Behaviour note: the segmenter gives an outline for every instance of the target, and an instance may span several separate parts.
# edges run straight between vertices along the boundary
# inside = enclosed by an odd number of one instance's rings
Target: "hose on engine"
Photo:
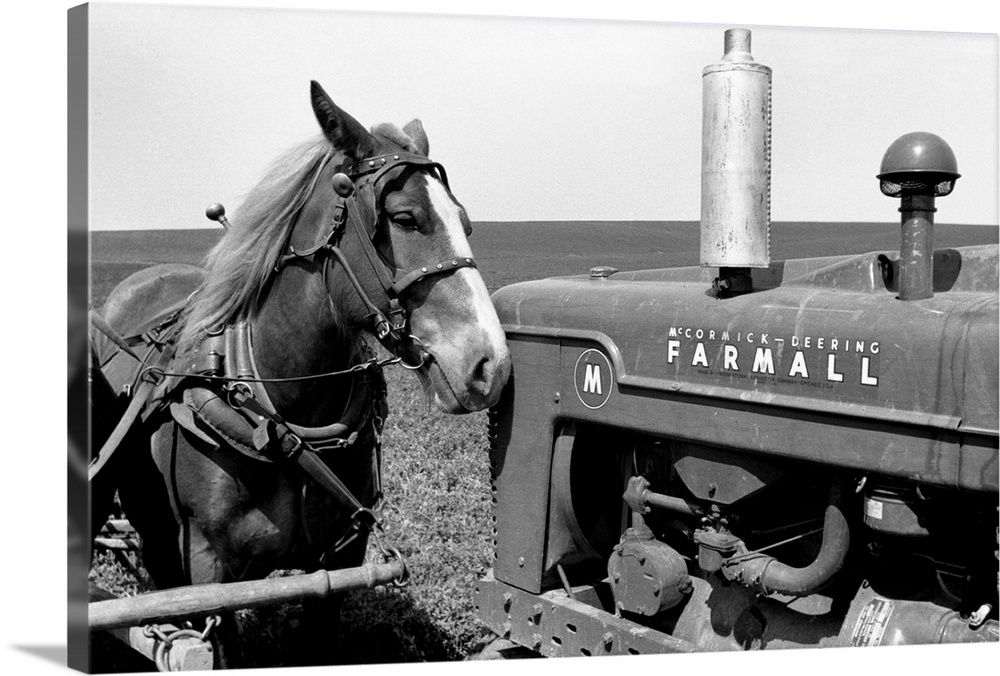
[[[727,579],[738,581],[765,594],[777,593],[795,596],[803,596],[813,593],[832,578],[843,566],[850,544],[850,528],[842,510],[845,492],[839,479],[831,482],[829,502],[825,512],[821,548],[815,560],[805,567],[798,568],[785,564],[770,556],[759,552],[749,552],[731,557],[723,565],[723,573]]]

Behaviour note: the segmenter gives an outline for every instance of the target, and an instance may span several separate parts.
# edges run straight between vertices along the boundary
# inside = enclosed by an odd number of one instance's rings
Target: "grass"
[[[386,534],[407,560],[412,576],[406,589],[386,588],[348,599],[343,610],[344,626],[350,627],[348,644],[369,644],[368,627],[387,634],[376,643],[387,661],[463,659],[487,632],[472,619],[472,589],[476,580],[487,571],[492,553],[486,537],[490,503],[486,412],[456,417],[428,409],[421,389],[414,376],[398,368],[387,372],[390,412],[383,435],[385,491],[389,502],[386,512]],[[372,661],[372,654],[364,652],[350,662]]]

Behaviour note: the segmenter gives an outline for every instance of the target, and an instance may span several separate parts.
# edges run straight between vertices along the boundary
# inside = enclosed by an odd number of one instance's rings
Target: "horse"
[[[385,382],[370,337],[380,342],[397,362],[416,373],[430,401],[447,414],[480,411],[496,403],[510,373],[510,356],[502,329],[467,241],[472,229],[466,211],[451,192],[444,167],[430,160],[427,136],[419,119],[400,128],[383,123],[368,130],[336,105],[321,85],[311,82],[311,104],[321,134],[280,157],[245,200],[203,266],[157,265],[128,277],[111,292],[99,314],[132,351],[95,338],[94,358],[99,378],[123,405],[147,381],[149,398],[106,467],[128,518],[143,540],[143,563],[157,588],[264,578],[274,570],[352,567],[364,561],[370,527],[381,503],[379,434],[387,412]],[[319,476],[288,458],[303,447],[346,488],[338,494]]]

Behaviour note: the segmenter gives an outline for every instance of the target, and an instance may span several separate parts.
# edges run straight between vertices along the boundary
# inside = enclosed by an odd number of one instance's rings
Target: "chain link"
[[[201,640],[206,641],[213,629],[221,624],[222,620],[221,615],[214,615],[206,620],[205,628],[201,635]]]
[[[158,671],[165,672],[171,671],[168,659],[169,651],[176,640],[182,638],[194,638],[207,643],[212,630],[221,624],[221,616],[215,615],[207,619],[204,630],[200,632],[190,626],[173,630],[167,633],[158,625],[149,624],[143,627],[143,635],[156,641],[154,649],[153,661]]]
[[[398,579],[393,580],[393,585],[400,589],[408,585],[410,574],[409,569],[404,558],[398,548],[388,543],[387,540],[382,540],[385,533],[379,522],[371,529],[371,533],[384,562],[387,563],[394,559],[400,561],[403,566],[403,571],[401,575]]]

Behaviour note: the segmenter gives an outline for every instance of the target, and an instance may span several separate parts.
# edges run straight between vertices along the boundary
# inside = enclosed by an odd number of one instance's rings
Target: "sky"
[[[885,148],[903,133],[928,130],[944,138],[955,152],[962,176],[953,195],[939,200],[937,223],[998,224],[998,43],[996,34],[843,29],[724,23],[711,13],[699,23],[674,23],[662,12],[651,21],[630,20],[632,16],[591,19],[91,3],[90,23],[90,229],[219,227],[203,217],[206,205],[221,201],[231,214],[276,155],[319,132],[309,102],[309,80],[318,80],[338,104],[365,125],[421,119],[430,139],[431,157],[446,166],[453,190],[474,221],[571,220],[697,220],[700,216],[702,69],[721,58],[726,27],[751,28],[754,59],[773,69],[772,221],[895,221],[897,204],[880,194],[876,177]],[[323,5],[378,8],[379,2]]]

